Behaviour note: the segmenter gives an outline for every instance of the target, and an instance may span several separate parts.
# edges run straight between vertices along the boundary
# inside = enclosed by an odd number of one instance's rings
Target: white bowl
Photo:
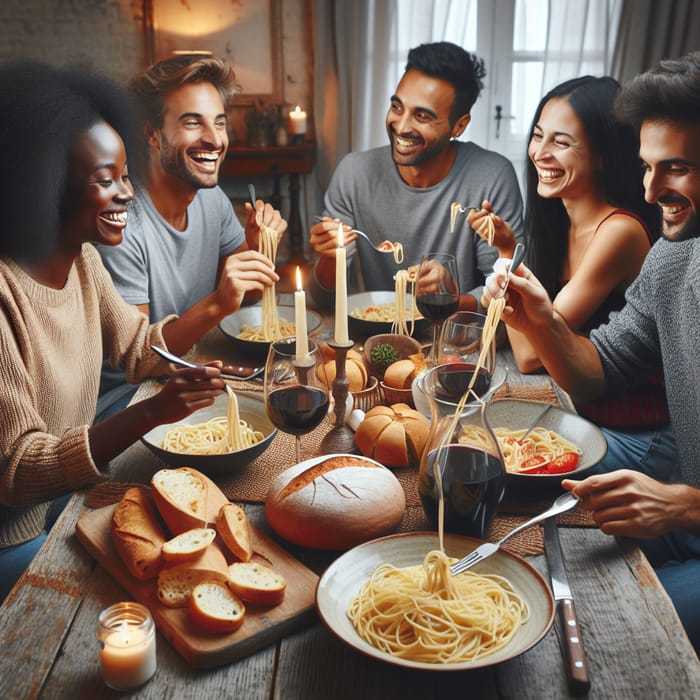
[[[394,291],[375,291],[352,294],[348,296],[348,323],[351,330],[363,337],[387,333],[391,333],[392,323],[388,322],[367,321],[351,315],[353,311],[357,309],[361,311],[370,306],[395,303],[396,295]],[[423,318],[415,320],[414,336],[419,335],[430,328],[430,320]],[[407,309],[410,319],[410,300]]]

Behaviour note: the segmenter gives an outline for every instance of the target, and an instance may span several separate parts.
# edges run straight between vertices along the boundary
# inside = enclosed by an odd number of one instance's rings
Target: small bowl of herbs
[[[364,356],[370,375],[382,379],[385,371],[388,366],[399,360],[407,359],[412,355],[420,354],[422,350],[421,343],[411,337],[398,334],[379,334],[367,338],[364,344]]]

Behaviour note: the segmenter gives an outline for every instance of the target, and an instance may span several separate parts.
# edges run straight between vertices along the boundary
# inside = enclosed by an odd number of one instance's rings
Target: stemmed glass
[[[308,352],[297,356],[296,351],[296,339],[292,337],[272,342],[268,352],[265,371],[264,391],[266,411],[271,422],[282,431],[296,436],[296,461],[301,463],[301,435],[308,433],[319,425],[328,412],[329,398],[323,360],[317,344],[308,339]]]
[[[456,259],[454,255],[446,253],[431,253],[423,256],[420,263],[416,279],[415,294],[417,308],[423,316],[433,322],[433,338],[427,363],[434,365],[438,364],[441,331],[444,321],[457,311],[459,302],[459,282]]]

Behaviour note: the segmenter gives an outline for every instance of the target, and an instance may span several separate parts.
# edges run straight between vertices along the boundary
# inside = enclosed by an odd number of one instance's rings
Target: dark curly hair
[[[450,113],[450,125],[453,126],[462,115],[469,113],[480,94],[483,87],[483,79],[486,75],[486,70],[482,59],[458,46],[449,42],[437,42],[428,44],[422,44],[409,51],[405,70],[414,69],[432,77],[439,78],[449,82],[454,87],[455,97]]]
[[[0,229],[0,254],[21,261],[31,262],[41,260],[54,251],[62,225],[71,149],[76,140],[99,121],[105,121],[120,134],[129,154],[133,147],[136,130],[127,94],[117,83],[78,67],[59,69],[35,61],[12,61],[0,65],[0,147],[5,164],[0,197],[0,209],[3,213],[3,225]]]

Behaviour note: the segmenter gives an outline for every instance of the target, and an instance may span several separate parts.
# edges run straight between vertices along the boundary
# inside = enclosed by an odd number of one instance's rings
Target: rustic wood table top
[[[158,633],[156,675],[131,696],[142,698],[218,698],[328,700],[436,698],[568,698],[558,619],[540,644],[513,660],[483,670],[455,672],[413,671],[376,661],[348,647],[315,618],[308,626],[245,658],[214,669],[196,670]],[[577,606],[591,679],[590,698],[700,698],[700,665],[672,605],[647,560],[633,543],[615,540],[594,528],[569,527],[559,529],[570,581]],[[130,599],[129,594],[92,559],[75,536],[76,522],[86,510],[84,490],[74,495],[30,567],[0,609],[0,698],[78,698],[115,697],[126,694],[110,690],[102,681],[96,631],[99,612],[117,601]],[[520,376],[507,352],[500,359],[509,365],[509,381],[552,387],[546,375]],[[294,555],[320,574],[335,556],[294,549]],[[263,505],[247,504],[245,509],[252,523],[265,533],[272,534],[264,519]],[[533,556],[526,559],[548,580],[546,557]],[[207,349],[224,347],[215,332]],[[138,473],[137,465],[131,465],[130,474]]]

